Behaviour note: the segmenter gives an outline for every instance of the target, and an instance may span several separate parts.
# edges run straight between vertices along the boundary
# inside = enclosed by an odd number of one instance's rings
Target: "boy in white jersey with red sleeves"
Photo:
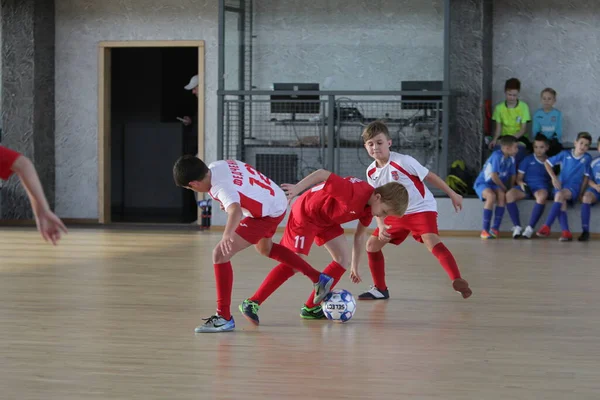
[[[467,282],[461,276],[456,262],[452,254],[440,240],[437,225],[437,206],[434,196],[425,185],[425,180],[442,190],[449,196],[457,212],[462,208],[462,197],[452,190],[443,180],[423,166],[411,156],[390,152],[391,140],[387,126],[382,121],[374,121],[366,127],[362,135],[366,150],[375,160],[367,169],[367,181],[376,188],[389,182],[398,182],[405,186],[409,195],[409,203],[405,215],[399,218],[395,217],[376,218],[378,227],[367,242],[367,252],[369,265],[374,284],[370,290],[359,295],[359,300],[381,300],[389,298],[389,293],[385,280],[385,266],[383,254],[381,250],[388,242],[399,246],[411,232],[414,239],[424,244],[438,260],[447,273],[452,282],[453,289],[467,299],[472,293]],[[355,283],[360,281],[357,271],[351,271],[351,278]]]
[[[235,254],[254,244],[259,253],[289,266],[307,276],[314,284],[315,293],[314,301],[318,303],[329,293],[333,280],[330,276],[321,273],[313,268],[293,251],[271,241],[280,222],[284,219],[288,203],[286,195],[278,185],[246,163],[237,160],[215,161],[208,166],[201,160],[193,156],[186,155],[179,158],[174,165],[173,172],[175,183],[179,186],[198,192],[208,192],[212,198],[219,202],[228,216],[222,239],[215,248],[212,255],[216,282],[217,302],[217,313],[204,321],[207,321],[195,329],[195,333],[232,331],[236,326],[230,310],[233,281],[233,272],[230,260]]]

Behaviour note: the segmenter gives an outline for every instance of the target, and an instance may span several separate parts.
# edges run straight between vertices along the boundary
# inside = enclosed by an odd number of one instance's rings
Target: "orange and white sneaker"
[[[454,290],[462,295],[463,298],[465,299],[469,298],[472,294],[472,290],[469,287],[469,285],[467,281],[461,278],[460,278],[453,280],[452,285]]]
[[[566,230],[567,231],[562,231],[562,233],[558,240],[561,242],[563,242],[572,241],[573,239],[572,233],[570,231]]]
[[[544,224],[536,234],[539,237],[546,237],[550,236],[551,230],[549,226],[545,225]]]
[[[481,235],[480,233],[480,238],[483,239],[494,239],[495,237],[489,232],[485,230],[482,230]]]
[[[495,229],[491,228],[493,229],[490,229],[489,233],[494,237],[492,238],[498,238],[500,234],[499,231],[500,230]]]

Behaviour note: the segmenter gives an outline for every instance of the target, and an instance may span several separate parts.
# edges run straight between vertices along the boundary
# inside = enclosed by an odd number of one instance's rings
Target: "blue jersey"
[[[476,180],[475,185],[484,183],[493,184],[491,177],[491,173],[497,173],[500,179],[506,185],[510,177],[516,175],[515,157],[505,157],[501,150],[495,150],[485,163],[483,168]]]
[[[543,133],[549,140],[556,136],[559,142],[561,142],[562,136],[562,115],[560,111],[556,109],[552,109],[550,112],[546,112],[542,109],[538,109],[533,116],[533,137],[539,133]]]
[[[585,176],[590,176],[590,166],[592,159],[590,154],[586,153],[578,157],[575,157],[572,150],[563,150],[563,151],[547,160],[547,161],[551,166],[560,165],[560,174],[559,179],[562,185],[574,188],[580,188],[583,182]]]
[[[591,162],[590,169],[590,178],[594,183],[599,184],[600,184],[600,157],[598,157]]]
[[[549,188],[551,180],[549,175],[545,167],[545,163],[536,158],[535,154],[531,154],[523,159],[520,163],[518,172],[523,173],[525,182],[531,189],[538,190],[542,188]]]

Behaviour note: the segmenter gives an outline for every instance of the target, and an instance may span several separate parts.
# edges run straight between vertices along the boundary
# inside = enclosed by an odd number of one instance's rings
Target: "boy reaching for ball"
[[[319,246],[325,246],[334,260],[322,271],[334,279],[333,288],[344,274],[348,266],[352,265],[352,271],[358,265],[365,242],[365,233],[374,216],[383,218],[387,216],[403,216],[409,202],[407,189],[401,184],[394,182],[375,188],[360,179],[353,177],[344,178],[322,169],[312,173],[295,185],[281,184],[290,201],[305,190],[311,188],[300,196],[292,207],[281,243],[285,247],[294,251],[301,256],[307,256],[314,241]],[[288,265],[282,262],[270,272],[254,295],[244,301],[239,308],[243,315],[255,325],[259,324],[258,311],[260,306],[269,296],[296,272]],[[301,309],[301,317],[307,319],[322,319],[326,317],[312,294]],[[348,246],[342,224],[358,220],[352,252]]]
[[[260,254],[286,264],[294,271],[300,271],[314,283],[314,301],[319,302],[328,294],[333,281],[331,277],[314,269],[305,261],[287,248],[272,242],[272,238],[279,224],[285,216],[288,204],[285,193],[279,186],[248,164],[237,160],[217,161],[207,166],[203,161],[194,156],[185,155],[179,158],[174,165],[173,172],[176,185],[201,193],[206,192],[214,199],[220,203],[227,214],[227,221],[222,239],[215,248],[212,254],[216,281],[217,305],[216,314],[204,320],[207,321],[195,329],[196,333],[232,331],[236,326],[230,311],[231,297],[233,282],[233,269],[230,261],[233,256],[253,244]]]

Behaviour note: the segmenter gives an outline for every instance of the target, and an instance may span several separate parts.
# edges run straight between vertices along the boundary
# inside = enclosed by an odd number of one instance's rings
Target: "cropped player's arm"
[[[525,174],[523,172],[519,171],[517,176],[516,179],[516,185],[517,185],[523,189],[524,189],[525,184],[524,179]]]
[[[452,202],[457,212],[462,209],[462,196],[457,193],[447,185],[445,181],[441,179],[438,175],[430,171],[427,174],[424,179],[427,182],[441,190],[448,195]]]
[[[224,232],[223,237],[231,238],[243,217],[241,206],[239,203],[231,203],[226,210],[227,216],[227,220]]]
[[[495,131],[493,139],[490,143],[489,146],[490,149],[494,147],[495,147],[496,143],[500,136],[502,131],[502,123],[498,121],[495,121]]]
[[[290,200],[304,191],[309,188],[317,184],[325,181],[329,178],[332,173],[324,169],[320,169],[315,171],[307,176],[295,185],[287,184],[281,184],[282,189],[286,192],[287,196]]]
[[[510,179],[510,186],[511,188],[515,186],[517,176],[513,174]]]
[[[497,172],[492,172],[490,175],[493,182],[504,191],[506,192],[507,190],[506,186],[504,184],[500,178]]]
[[[544,165],[546,170],[549,175],[550,176],[554,187],[559,190],[561,189],[561,185],[556,175],[553,170],[552,166],[547,159]]]
[[[67,229],[61,220],[51,211],[35,168],[32,162],[26,156],[19,156],[12,165],[11,170],[18,176],[26,191],[30,201],[35,216],[38,229],[46,241],[50,240],[55,246],[61,235],[61,231],[66,233]]]
[[[588,186],[588,183],[591,182],[591,181],[588,176],[584,176],[584,178],[581,186],[579,195],[578,197],[579,201],[581,201],[586,190]]]
[[[515,136],[518,139],[522,137],[525,134],[527,126],[527,122],[523,122],[519,131]]]
[[[366,244],[367,235],[366,235],[368,227],[364,225],[359,221],[357,225],[356,231],[354,237],[354,241],[352,251],[351,272],[350,276],[353,283],[358,283],[362,281],[358,272],[358,268],[360,264],[360,260],[364,249]]]

